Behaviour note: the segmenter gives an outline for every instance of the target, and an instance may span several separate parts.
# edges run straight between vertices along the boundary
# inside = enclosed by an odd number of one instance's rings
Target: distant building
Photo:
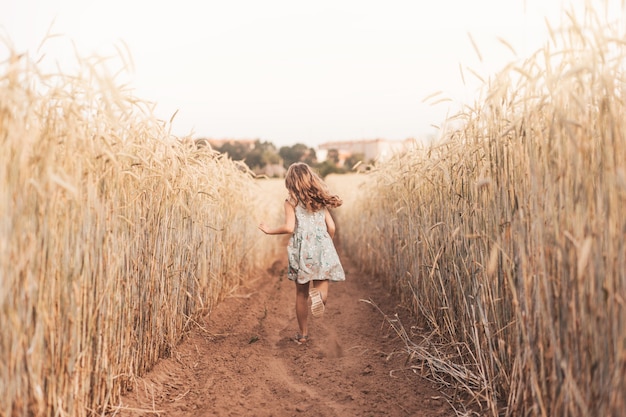
[[[337,141],[324,143],[319,145],[320,154],[327,155],[328,151],[333,149],[338,151],[340,162],[342,165],[347,157],[359,153],[364,155],[364,162],[375,161],[384,161],[389,159],[393,154],[405,151],[411,148],[416,141],[413,139],[398,140],[373,139],[369,140]]]

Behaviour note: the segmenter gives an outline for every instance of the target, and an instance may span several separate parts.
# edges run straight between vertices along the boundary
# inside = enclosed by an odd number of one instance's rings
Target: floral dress
[[[287,249],[289,266],[288,271],[288,278],[301,284],[314,280],[345,281],[345,275],[333,242],[327,230],[325,219],[325,208],[315,212],[310,212],[300,203],[295,206],[296,223],[294,231],[290,238]]]

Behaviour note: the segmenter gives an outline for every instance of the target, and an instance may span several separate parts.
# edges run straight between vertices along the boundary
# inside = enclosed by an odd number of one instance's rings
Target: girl
[[[268,235],[291,234],[287,248],[288,256],[288,278],[296,282],[296,314],[300,332],[295,337],[296,342],[302,344],[308,341],[307,313],[308,298],[311,297],[311,309],[313,316],[318,317],[323,314],[328,294],[329,281],[345,281],[345,275],[333,242],[335,224],[328,210],[340,206],[343,202],[338,196],[330,194],[324,182],[304,163],[294,163],[288,169],[285,180],[288,196],[284,203],[285,219],[284,224],[275,228],[270,228],[264,223],[259,224],[259,229]],[[313,288],[308,288],[311,281]]]

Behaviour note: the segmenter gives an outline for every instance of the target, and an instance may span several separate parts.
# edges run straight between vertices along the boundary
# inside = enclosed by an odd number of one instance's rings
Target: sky
[[[312,3],[293,0],[0,0],[0,33],[17,53],[27,53],[35,60],[44,55],[62,67],[73,59],[74,44],[79,56],[107,56],[126,49],[134,65],[126,67],[129,83],[138,98],[156,103],[155,114],[166,121],[176,112],[171,131],[177,136],[268,140],[281,147],[301,143],[314,146],[331,141],[371,139],[429,139],[437,136],[446,118],[465,104],[471,104],[481,83],[467,68],[487,78],[508,63],[529,55],[548,41],[546,18],[554,27],[559,25],[562,9],[585,0],[376,0],[318,0]],[[8,48],[0,43],[0,62],[8,57]],[[498,38],[512,45],[518,55],[510,51]],[[438,91],[436,98],[424,100]],[[450,99],[433,105],[440,98]],[[59,36],[47,38],[48,32]]]

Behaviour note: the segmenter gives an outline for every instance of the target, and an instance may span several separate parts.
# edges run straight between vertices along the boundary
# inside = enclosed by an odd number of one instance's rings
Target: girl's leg
[[[308,325],[307,327],[308,310],[309,282],[302,284],[296,283],[296,315],[300,331],[300,336],[308,336]]]
[[[329,280],[317,280],[313,281],[313,288],[320,290],[323,301],[325,305],[327,300],[328,295],[329,285]]]

